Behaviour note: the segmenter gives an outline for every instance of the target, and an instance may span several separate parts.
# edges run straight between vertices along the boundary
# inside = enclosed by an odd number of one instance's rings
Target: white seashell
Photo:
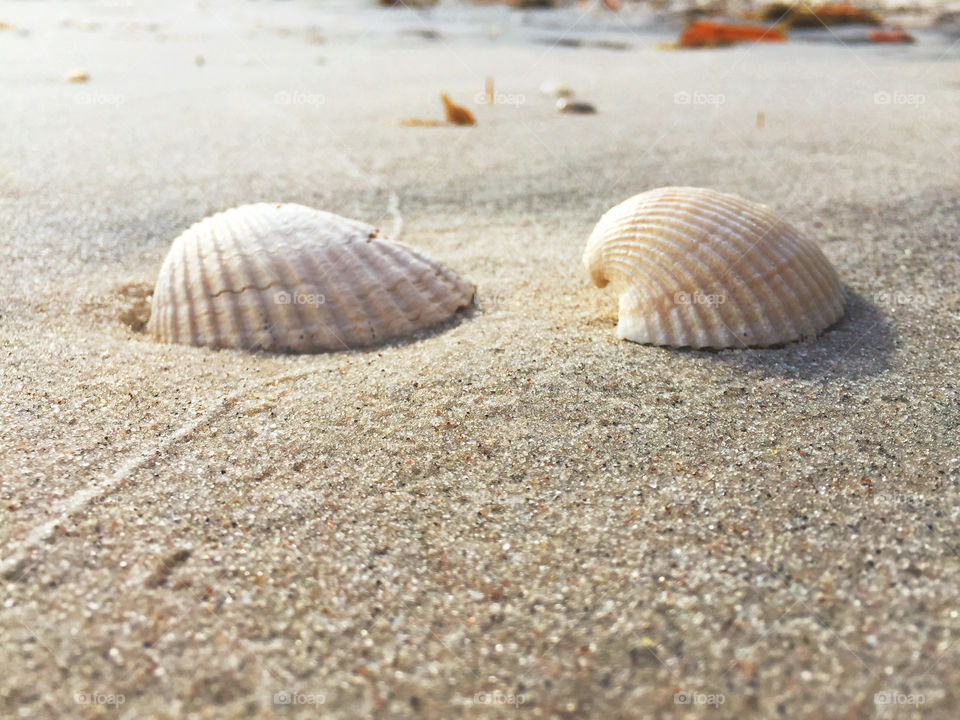
[[[706,189],[683,187],[665,187],[636,195],[608,211],[597,224],[586,246],[584,261],[593,283],[602,288],[610,283],[619,295],[618,336],[635,342],[678,347],[715,348],[775,345],[818,334],[843,316],[844,296],[838,275],[816,244],[798,233],[774,211],[738,197]]]
[[[368,224],[295,204],[252,204],[231,209],[197,222],[174,241],[157,280],[148,330],[158,341],[255,350],[309,352],[367,346],[411,334],[441,322],[472,303],[476,287],[439,263],[405,245],[379,236],[379,232]]]
[[[573,95],[573,91],[565,85],[556,81],[545,81],[540,86],[541,93],[545,95],[559,98],[570,97]]]

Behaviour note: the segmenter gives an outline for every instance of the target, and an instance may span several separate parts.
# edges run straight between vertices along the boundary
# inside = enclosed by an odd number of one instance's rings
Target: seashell
[[[449,123],[460,125],[475,125],[476,121],[472,113],[464,107],[455,104],[446,93],[441,93],[441,99],[444,105],[446,117]]]
[[[559,98],[571,97],[573,95],[573,91],[565,85],[557,81],[544,81],[540,86],[540,91],[542,94]]]
[[[588,103],[582,102],[577,102],[565,99],[559,99],[556,104],[557,111],[561,113],[576,114],[593,114],[597,111],[594,106]]]
[[[263,203],[234,208],[197,222],[175,240],[157,278],[148,330],[158,341],[255,350],[307,352],[362,347],[405,336],[447,320],[474,300],[475,287],[441,264],[403,244],[381,237],[376,229],[365,223],[295,204],[276,205]]]
[[[635,342],[678,347],[715,348],[777,345],[819,333],[844,315],[844,295],[838,275],[816,244],[804,237],[771,209],[732,195],[701,188],[667,187],[641,193],[612,208],[600,219],[588,241],[583,259],[593,283],[601,288],[610,283],[619,295],[618,336]]]

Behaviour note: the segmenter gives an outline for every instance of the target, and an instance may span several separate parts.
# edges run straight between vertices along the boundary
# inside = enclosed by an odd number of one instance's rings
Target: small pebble
[[[578,114],[592,114],[596,113],[596,108],[592,105],[588,103],[572,101],[565,99],[559,99],[556,105],[557,111],[561,113]]]

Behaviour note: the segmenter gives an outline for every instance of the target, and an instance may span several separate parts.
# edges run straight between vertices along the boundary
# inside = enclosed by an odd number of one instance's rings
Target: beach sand
[[[179,3],[150,19],[127,4],[0,5],[8,62],[1,67],[0,166],[0,377],[3,605],[0,609],[0,716],[15,718],[411,717],[656,718],[955,718],[960,699],[960,450],[960,254],[958,49],[932,33],[908,48],[798,43],[682,53],[653,50],[675,32],[620,31],[627,49],[553,47],[527,26],[458,23],[407,13],[386,16],[291,3],[227,6]],[[476,309],[415,341],[355,352],[284,356],[159,345],[134,328],[171,240],[198,218],[254,201],[297,202],[371,222],[450,265],[479,285]],[[589,285],[580,260],[586,237],[604,210],[637,192],[667,184],[709,186],[767,203],[820,243],[850,291],[846,318],[820,338],[768,350],[693,351],[646,347],[615,338],[616,297]],[[441,118],[441,90],[476,113],[477,127],[400,128],[404,117]],[[559,116],[537,87],[554,78],[599,109],[594,116]],[[476,104],[486,76],[493,76],[502,104]],[[404,31],[439,26],[439,40]],[[87,83],[65,82],[74,68],[90,74]]]

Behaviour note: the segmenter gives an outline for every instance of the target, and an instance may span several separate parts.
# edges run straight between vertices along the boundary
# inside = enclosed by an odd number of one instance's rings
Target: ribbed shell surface
[[[677,347],[716,348],[776,345],[815,335],[843,316],[844,295],[838,274],[816,244],[804,237],[771,209],[732,195],[701,188],[667,187],[641,193],[614,207],[601,218],[588,241],[583,259],[592,280],[599,288],[611,284],[619,296],[618,336],[636,342]]]
[[[276,351],[311,352],[368,346],[411,334],[441,322],[472,303],[475,287],[441,264],[403,244],[379,237],[375,228],[364,223],[295,204],[252,204],[231,209],[197,222],[174,241],[157,279],[148,331],[159,341],[223,348]]]

